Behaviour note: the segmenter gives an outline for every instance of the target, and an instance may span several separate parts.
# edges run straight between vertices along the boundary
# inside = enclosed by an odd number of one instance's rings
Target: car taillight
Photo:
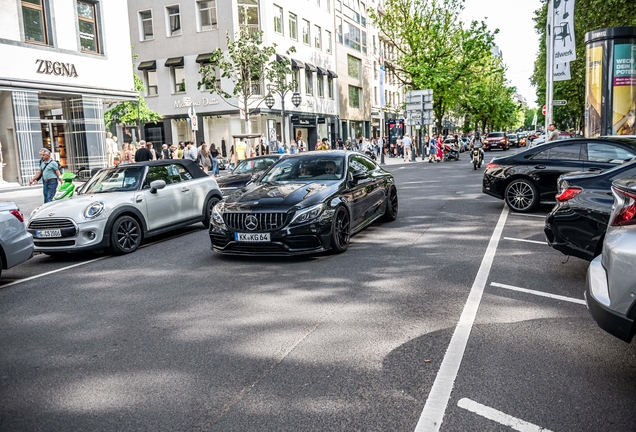
[[[19,210],[10,210],[9,212],[14,216],[21,222],[23,223],[24,222],[24,218],[22,214]]]
[[[581,192],[581,188],[569,187],[561,192],[561,193],[556,195],[556,200],[560,202],[563,202],[568,201],[573,198]]]
[[[615,216],[610,225],[615,226],[633,225],[636,224],[636,194],[624,191],[612,186],[615,197],[615,207],[614,212]]]
[[[487,170],[495,168],[499,166],[497,163],[491,162],[487,164],[486,169]]]

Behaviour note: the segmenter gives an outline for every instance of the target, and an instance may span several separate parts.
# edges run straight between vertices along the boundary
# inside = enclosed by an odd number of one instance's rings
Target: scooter
[[[459,160],[459,149],[456,147],[449,144],[443,144],[444,148],[443,149],[443,153],[444,161],[455,160]]]
[[[61,175],[62,182],[57,191],[53,199],[54,200],[59,200],[67,198],[72,197],[75,191],[76,185],[72,182],[78,177],[74,173],[70,172],[66,172]]]
[[[474,148],[471,152],[473,167],[474,165],[474,170],[476,170],[481,167],[481,166],[483,162],[483,154],[480,148]]]

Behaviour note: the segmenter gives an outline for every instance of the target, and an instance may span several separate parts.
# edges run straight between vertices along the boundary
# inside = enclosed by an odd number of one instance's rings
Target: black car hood
[[[326,182],[302,182],[281,184],[255,183],[249,185],[227,196],[225,200],[225,209],[232,211],[248,211],[257,207],[264,210],[276,208],[279,211],[286,211],[295,206],[302,208],[317,204],[338,190],[341,181],[330,181]]]
[[[217,182],[219,188],[230,187],[238,187],[243,186],[252,180],[252,173],[242,173],[240,174],[235,174],[223,177],[218,179]]]

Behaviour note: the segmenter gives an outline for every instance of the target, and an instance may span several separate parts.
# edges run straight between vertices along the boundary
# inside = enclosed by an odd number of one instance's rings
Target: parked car
[[[123,165],[102,170],[92,177],[75,197],[42,205],[33,211],[29,220],[28,229],[33,236],[36,252],[54,253],[109,249],[116,254],[130,253],[136,250],[144,238],[199,222],[208,227],[212,208],[223,198],[215,180],[202,171],[195,162],[188,160],[169,159]]]
[[[248,183],[257,179],[259,175],[268,169],[282,157],[282,154],[272,154],[270,155],[250,158],[240,162],[234,170],[227,176],[217,179],[217,182],[222,193],[225,196],[238,189],[242,188]]]
[[[350,151],[315,151],[283,157],[259,179],[229,195],[214,208],[209,234],[213,250],[220,253],[250,255],[289,255],[312,254],[329,250],[340,252],[346,251],[352,236],[380,218],[386,221],[396,220],[398,212],[398,196],[393,175],[362,154]]]
[[[609,219],[614,201],[611,190],[612,182],[621,178],[636,176],[636,161],[631,161],[602,173],[588,172],[576,172],[559,177],[558,182],[557,204],[547,216],[544,231],[549,245],[567,255],[571,255],[590,261],[600,254]]]
[[[218,165],[218,169],[220,170],[224,170],[228,167],[229,163],[227,158],[220,156],[217,157]]]
[[[486,167],[483,178],[482,191],[485,193],[505,201],[512,211],[521,212],[531,212],[539,203],[554,204],[557,190],[557,180],[559,176],[576,171],[600,171],[612,168],[636,156],[636,138],[597,138],[595,139],[579,139],[561,140],[524,150],[514,155],[493,159]]]
[[[601,328],[616,337],[630,343],[636,332],[636,326],[634,322],[636,315],[636,264],[636,188],[636,176],[617,180],[613,183],[612,190],[615,202],[613,211],[610,216],[610,221],[604,241],[602,254],[591,262],[587,272],[586,289],[584,295],[587,306],[593,318]]]
[[[499,148],[503,150],[508,150],[510,145],[507,135],[503,132],[490,132],[486,137],[484,141],[484,146],[483,148],[485,152],[490,150]]]
[[[3,269],[8,269],[18,265],[26,261],[32,257],[34,249],[33,239],[27,231],[23,216],[16,204],[12,202],[0,202],[0,276],[2,273]]]
[[[509,141],[509,145],[518,148],[520,145],[520,140],[517,134],[511,134],[507,135]]]

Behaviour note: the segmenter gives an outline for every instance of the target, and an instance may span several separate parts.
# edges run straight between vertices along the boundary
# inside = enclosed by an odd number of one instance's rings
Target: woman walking
[[[212,159],[212,175],[215,177],[220,177],[219,170],[219,165],[218,160],[219,152],[216,148],[214,143],[212,143],[211,146],[210,152]]]
[[[196,160],[206,174],[209,170],[213,165],[211,155],[207,148],[207,144],[203,143],[200,148]]]

